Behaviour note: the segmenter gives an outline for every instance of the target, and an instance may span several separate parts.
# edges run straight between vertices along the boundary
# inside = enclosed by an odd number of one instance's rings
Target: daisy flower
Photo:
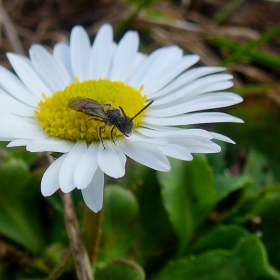
[[[42,178],[41,191],[44,196],[50,196],[59,189],[66,193],[76,188],[81,190],[86,205],[95,212],[101,210],[103,201],[104,173],[114,178],[124,177],[127,157],[156,170],[166,172],[170,170],[169,157],[187,161],[192,160],[192,153],[218,153],[221,147],[211,140],[215,139],[235,143],[228,137],[201,129],[189,128],[184,127],[197,124],[223,122],[242,122],[242,120],[222,112],[214,112],[208,110],[233,105],[242,101],[241,96],[224,90],[232,87],[232,76],[221,72],[226,69],[219,67],[199,67],[190,69],[200,58],[196,55],[183,55],[182,49],[177,46],[162,47],[147,55],[138,51],[139,41],[138,32],[128,31],[117,45],[113,40],[113,33],[111,25],[105,24],[100,29],[92,45],[86,32],[81,26],[74,27],[71,33],[69,44],[59,43],[55,45],[52,53],[42,46],[37,44],[30,46],[29,58],[13,53],[7,55],[16,75],[0,65],[0,141],[10,141],[7,147],[24,146],[31,152],[58,152],[63,154],[49,166]],[[126,137],[121,129],[105,122],[96,112],[96,108],[91,107],[88,111],[78,110],[83,105],[69,106],[71,100],[81,101],[85,99],[94,100],[105,117],[111,109],[116,109],[120,116],[131,118],[153,100],[152,104],[133,119],[133,134]]]

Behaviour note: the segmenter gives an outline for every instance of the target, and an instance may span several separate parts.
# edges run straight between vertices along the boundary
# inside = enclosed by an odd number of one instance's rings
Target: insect
[[[155,100],[152,100],[136,114],[131,118],[126,115],[122,107],[116,108],[108,104],[104,104],[89,98],[79,97],[75,97],[70,99],[68,103],[68,107],[76,111],[81,112],[92,117],[89,120],[93,119],[97,121],[104,122],[104,126],[100,126],[98,134],[99,138],[102,143],[104,150],[105,148],[101,134],[103,129],[107,126],[113,126],[110,132],[111,138],[114,143],[115,143],[113,136],[113,132],[115,127],[128,138],[132,134],[133,126],[133,120],[140,114],[150,106]]]

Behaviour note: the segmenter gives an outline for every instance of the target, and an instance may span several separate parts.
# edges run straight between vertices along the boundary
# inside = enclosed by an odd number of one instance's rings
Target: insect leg
[[[114,144],[116,145],[116,143],[115,143],[113,135],[113,131],[115,127],[115,125],[114,125],[110,132],[111,138]]]
[[[96,117],[91,117],[86,120],[87,121],[94,120],[104,122],[104,119]]]
[[[104,149],[105,149],[104,143],[102,137],[102,128],[103,130],[105,126],[100,126],[99,129],[98,133],[98,137],[100,141],[101,142]],[[91,117],[87,119],[87,121],[94,120],[102,122],[104,122],[104,120],[97,117]]]
[[[99,128],[98,135],[100,141],[102,144],[104,150],[105,148],[104,143],[102,137],[102,129],[104,129],[104,126],[100,126]]]

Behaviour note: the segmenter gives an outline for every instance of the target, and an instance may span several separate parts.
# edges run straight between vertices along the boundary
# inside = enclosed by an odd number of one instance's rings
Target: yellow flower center
[[[51,97],[47,97],[43,94],[43,100],[38,103],[38,109],[35,111],[36,119],[46,132],[53,136],[73,141],[84,140],[90,143],[94,141],[99,141],[99,135],[98,137],[100,127],[104,127],[102,130],[102,139],[110,138],[110,132],[113,126],[107,127],[103,121],[91,119],[91,116],[76,111],[68,107],[68,103],[70,99],[76,97],[89,98],[103,104],[111,104],[111,106],[118,109],[120,105],[127,116],[131,118],[139,112],[145,105],[146,96],[141,95],[142,87],[138,90],[121,82],[115,82],[105,79],[101,79],[99,80],[89,80],[82,82],[77,81],[68,86],[62,91],[56,91]],[[143,117],[144,113],[142,113],[133,120],[134,126],[135,127],[140,123]],[[117,129],[113,129],[113,135],[114,139],[123,134]]]

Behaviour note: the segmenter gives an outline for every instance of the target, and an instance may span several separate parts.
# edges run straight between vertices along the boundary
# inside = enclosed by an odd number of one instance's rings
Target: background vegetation
[[[245,124],[222,124],[206,128],[229,136],[236,141],[236,145],[222,144],[222,153],[207,156],[197,155],[191,163],[171,159],[172,171],[168,173],[159,173],[129,161],[125,177],[116,181],[107,178],[100,243],[93,267],[95,279],[99,279],[204,280],[273,280],[280,279],[280,114],[279,106],[280,94],[280,3],[261,0],[167,0],[163,1],[141,0],[95,0],[50,0],[46,1],[26,0],[3,0],[0,8],[1,14],[0,59],[3,66],[11,68],[4,53],[11,51],[27,55],[30,44],[39,43],[51,47],[59,41],[67,42],[71,28],[77,24],[84,25],[92,39],[102,23],[109,22],[114,26],[116,42],[128,28],[136,30],[140,33],[141,52],[149,53],[160,46],[176,44],[183,48],[185,52],[199,54],[203,65],[225,65],[234,77],[235,86],[233,90],[244,97],[244,102],[227,111],[245,120]],[[2,143],[0,154],[0,279],[63,279],[76,279],[73,262],[63,218],[63,205],[58,193],[45,199],[40,192],[41,177],[48,165],[45,154],[31,154],[20,148],[5,148],[6,143]],[[82,233],[84,205],[78,190],[73,195]]]

